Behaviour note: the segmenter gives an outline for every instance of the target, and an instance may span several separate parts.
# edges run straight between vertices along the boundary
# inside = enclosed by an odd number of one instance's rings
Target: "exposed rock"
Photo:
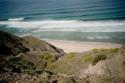
[[[81,70],[80,76],[81,78],[85,78],[90,81],[88,82],[91,83],[125,83],[125,46],[123,46],[117,54],[113,57],[105,60],[100,61],[95,65],[91,65],[90,63],[90,66],[85,70]]]
[[[50,52],[52,53],[58,58],[64,55],[65,54],[64,51],[58,48],[57,48],[54,46],[44,41],[40,40],[39,40],[36,38],[32,37],[28,37],[20,38],[11,34],[10,34],[6,32],[0,31],[0,57],[2,58],[10,55],[17,55],[21,53],[26,53],[26,52],[30,54],[32,54],[36,52],[38,53],[36,54],[39,54],[43,52]],[[0,60],[1,61],[3,59]]]
[[[120,73],[120,77],[124,79],[125,82],[125,45],[123,46],[122,46],[117,58],[118,65],[117,68],[119,68]]]
[[[22,43],[22,44],[30,50],[29,53],[35,52],[39,53],[44,52],[51,52],[52,53],[58,58],[64,55],[65,54],[64,51],[58,48],[57,48],[54,46],[42,40],[38,40],[37,38],[29,36],[25,37],[24,36]]]

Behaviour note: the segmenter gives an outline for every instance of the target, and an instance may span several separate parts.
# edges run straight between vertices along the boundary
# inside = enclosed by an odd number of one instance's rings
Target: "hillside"
[[[69,83],[125,83],[125,45],[120,48],[104,49],[94,49],[86,52],[80,53],[71,53],[67,54],[62,50],[42,40],[38,40],[37,38],[31,37],[23,37],[21,38],[10,34],[5,32],[0,31],[0,83],[13,83],[17,82],[22,83]]]
[[[0,74],[1,72],[0,77],[5,73],[8,73],[8,76],[11,73],[15,73],[22,74],[20,73],[29,74],[34,74],[43,72],[47,71],[49,72],[46,68],[47,66],[58,59],[59,57],[64,56],[65,52],[62,50],[42,40],[38,40],[37,38],[31,37],[23,37],[21,38],[5,32],[0,31]]]
[[[120,48],[110,49],[94,49],[90,51],[83,53],[71,53],[67,55],[62,57],[58,60],[55,62],[51,64],[50,69],[59,74],[66,76],[66,75],[70,76],[77,77],[80,79],[84,79],[84,82],[77,82],[80,83],[125,83],[125,63],[125,45]]]

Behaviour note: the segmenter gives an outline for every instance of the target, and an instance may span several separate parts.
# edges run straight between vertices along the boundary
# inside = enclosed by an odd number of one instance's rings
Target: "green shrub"
[[[108,57],[107,56],[102,54],[98,54],[100,55],[96,55],[93,60],[92,63],[94,65],[99,62],[99,61],[104,60]]]
[[[102,83],[111,83],[111,81],[107,79],[103,79],[99,82]]]
[[[64,79],[60,81],[58,82],[60,83],[75,83],[73,80],[69,79]]]
[[[28,74],[36,72],[35,71],[35,69],[34,64],[28,61],[25,61],[23,60],[19,57],[11,56],[13,57],[8,57],[7,60],[2,63],[0,63],[0,68],[1,72],[10,72],[8,71],[19,73],[28,73]]]
[[[56,61],[55,55],[54,57],[51,53],[46,52],[41,55],[40,56],[41,60],[46,62],[47,64],[47,66]]]
[[[90,62],[94,59],[93,58],[91,54],[86,54],[88,55],[84,55],[82,58],[82,60],[84,60],[86,62]]]
[[[96,48],[91,51],[96,52],[100,51],[98,50],[100,49],[96,49]]]
[[[42,80],[37,83],[49,83],[48,80]]]
[[[117,53],[119,50],[119,48],[113,48],[115,49],[111,49],[111,50],[113,53]]]
[[[72,53],[74,52],[70,53],[66,56],[68,56],[68,58],[73,58],[76,54],[77,53]]]
[[[6,72],[10,71],[14,72],[21,73],[22,71],[23,70],[27,68],[27,67],[19,61],[22,60],[18,57],[9,57],[7,60],[0,64],[0,67],[1,71],[5,71]]]

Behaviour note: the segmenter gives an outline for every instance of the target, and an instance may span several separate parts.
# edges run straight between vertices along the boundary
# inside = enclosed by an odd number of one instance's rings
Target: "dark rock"
[[[12,48],[10,48],[5,45],[0,45],[0,54],[3,55],[8,55],[12,54],[11,49]]]
[[[57,80],[51,80],[50,83],[57,83]]]
[[[8,81],[4,80],[0,80],[0,83],[10,83]]]
[[[4,56],[2,57],[9,55],[16,55],[20,53],[23,53],[29,51],[29,49],[22,45],[22,42],[21,42],[23,39],[10,34],[9,33],[0,31],[0,56]]]

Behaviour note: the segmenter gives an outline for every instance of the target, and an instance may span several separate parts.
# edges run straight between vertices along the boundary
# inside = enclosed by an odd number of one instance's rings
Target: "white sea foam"
[[[85,21],[69,20],[51,20],[35,21],[18,21],[21,19],[14,19],[10,21],[0,21],[0,24],[4,24],[11,28],[11,27],[20,28],[37,28],[33,31],[35,32],[44,31],[71,31],[86,32],[125,32],[125,21]]]
[[[109,39],[111,37],[99,36],[90,36],[86,38],[91,40],[95,39]]]
[[[11,18],[7,20],[9,21],[21,21],[25,18],[21,17],[23,18]]]

